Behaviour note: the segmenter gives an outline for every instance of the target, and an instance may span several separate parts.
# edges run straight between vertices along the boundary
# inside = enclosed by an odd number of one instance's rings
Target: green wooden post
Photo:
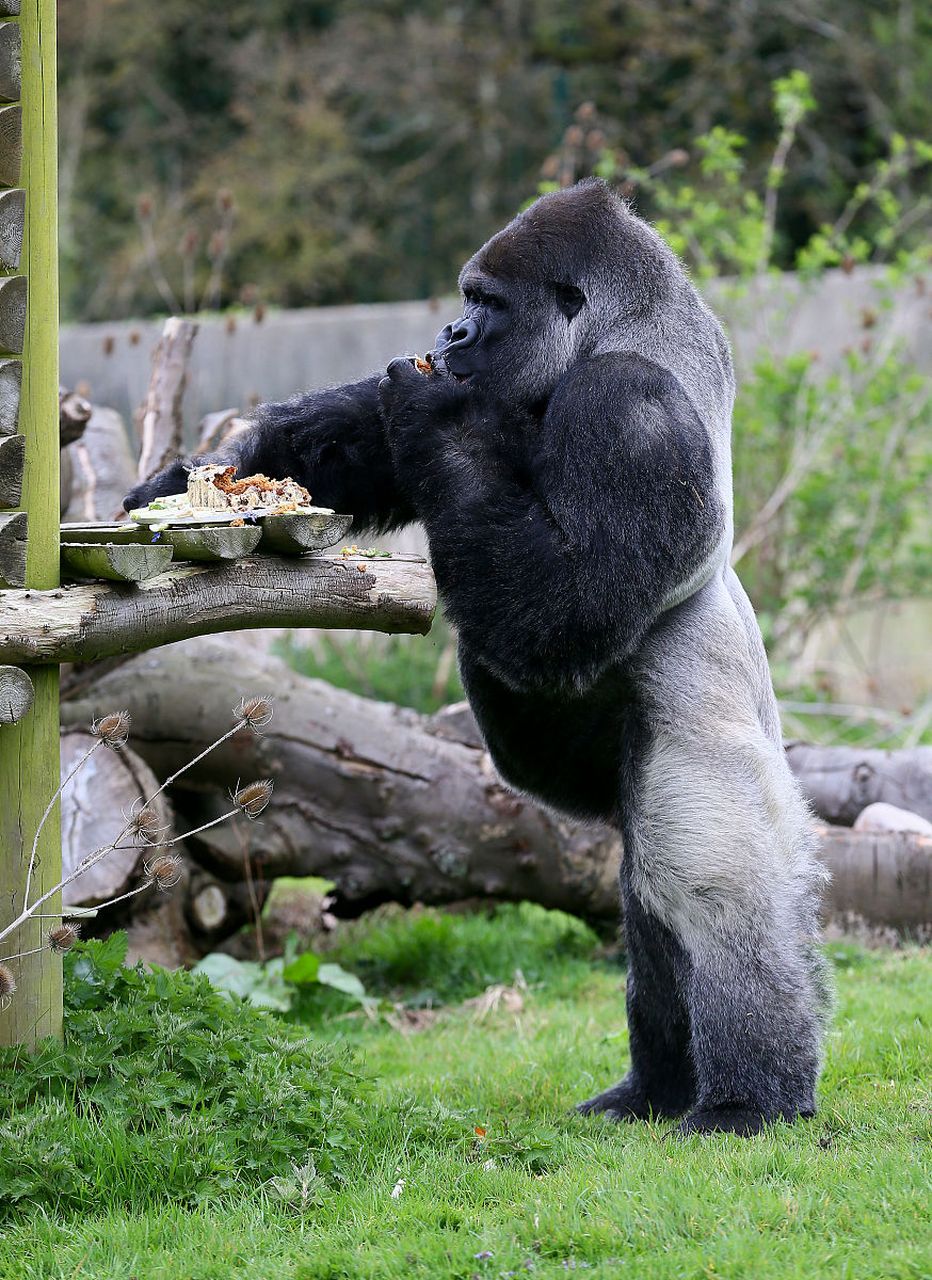
[[[0,280],[0,360],[22,357],[18,419],[5,414],[0,422],[0,522],[3,506],[20,508],[27,516],[25,587],[50,588],[59,584],[58,272],[57,250],[56,2],[49,0],[0,0],[0,97],[10,105],[0,105],[0,185],[26,191],[21,257],[4,243],[0,268],[9,274]],[[15,724],[0,723],[0,926],[19,912],[33,835],[59,780],[58,666],[33,666],[28,671],[36,694],[31,709]],[[61,1031],[61,966],[57,958],[46,952],[10,964],[19,988],[6,1010],[0,1013],[0,1044],[31,1043]],[[58,882],[61,874],[60,824],[57,809],[43,831],[32,892],[39,894]],[[2,945],[0,957],[40,945],[48,920],[29,925]],[[19,452],[24,452],[21,495],[15,502],[15,483],[3,499],[4,452],[12,459],[6,471],[16,467]],[[21,66],[21,106],[15,103],[19,62]],[[54,899],[42,910],[56,910]]]

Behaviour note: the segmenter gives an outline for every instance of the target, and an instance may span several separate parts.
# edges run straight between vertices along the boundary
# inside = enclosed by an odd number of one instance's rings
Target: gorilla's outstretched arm
[[[130,492],[123,503],[127,510],[144,505],[158,496],[184,491],[191,463],[218,462],[235,465],[240,475],[262,472],[274,478],[291,477],[309,489],[316,504],[354,514],[353,531],[368,529],[387,530],[409,523],[415,516],[398,487],[379,404],[378,387],[381,374],[354,384],[306,393],[284,402],[265,404],[258,409],[253,427],[218,452],[177,461]]]
[[[609,354],[578,363],[563,377],[540,420],[505,413],[449,378],[420,376],[404,361],[393,362],[381,391],[399,478],[427,530],[439,588],[464,645],[512,688],[587,688],[607,666],[632,654],[683,583],[705,564],[724,554],[725,511],[716,490],[709,437],[676,378],[647,359],[629,354]]]

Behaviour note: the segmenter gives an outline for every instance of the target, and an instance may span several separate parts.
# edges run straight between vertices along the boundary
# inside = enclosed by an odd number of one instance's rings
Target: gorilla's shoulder
[[[630,413],[639,404],[662,406],[667,413],[681,422],[699,426],[700,420],[692,401],[675,375],[668,369],[640,353],[629,351],[616,351],[598,354],[576,363],[563,378],[554,395],[555,402],[584,398],[590,406],[598,403],[611,404]]]

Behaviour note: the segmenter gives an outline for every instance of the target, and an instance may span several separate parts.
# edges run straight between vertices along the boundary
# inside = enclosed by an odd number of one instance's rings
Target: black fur
[[[407,358],[393,361],[384,376],[262,407],[253,430],[210,458],[304,482],[318,503],[354,513],[354,528],[393,529],[418,518],[425,525],[442,600],[458,631],[463,682],[494,759],[506,779],[561,811],[627,826],[623,891],[630,963],[627,995],[632,1065],[624,1081],[580,1107],[622,1119],[684,1115],[683,1132],[755,1132],[765,1120],[811,1113],[819,1058],[811,984],[790,990],[800,943],[787,943],[795,963],[770,962],[766,937],[743,925],[740,884],[731,911],[735,950],[699,946],[640,897],[639,835],[652,819],[641,810],[640,764],[657,741],[670,699],[670,674],[655,656],[687,635],[702,635],[698,602],[715,574],[724,601],[730,501],[727,436],[733,381],[727,343],[667,249],[598,181],[543,198],[490,241],[463,269],[464,314],[437,337],[436,372],[424,377]],[[755,694],[772,741],[776,719],[756,627],[747,605],[749,656],[736,657],[736,691],[763,679]],[[128,508],[184,487],[184,464],[177,464],[127,496]],[[710,664],[696,642],[675,683],[691,688],[690,662]],[[722,812],[734,827],[735,800],[724,795]],[[686,719],[703,703],[683,694]],[[696,723],[699,764],[706,723]],[[725,616],[713,601],[711,626]]]

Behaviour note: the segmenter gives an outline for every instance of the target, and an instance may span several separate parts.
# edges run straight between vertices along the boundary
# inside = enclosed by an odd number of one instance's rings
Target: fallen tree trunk
[[[264,692],[275,696],[276,714],[264,735],[237,734],[187,775],[172,797],[191,827],[222,813],[230,778],[272,777],[277,785],[271,806],[247,831],[249,852],[266,880],[282,875],[322,875],[336,882],[342,902],[360,908],[383,900],[441,903],[475,896],[531,900],[594,920],[615,920],[619,911],[616,878],[622,848],[614,830],[567,821],[508,789],[497,776],[467,710],[453,709],[434,717],[363,698],[295,674],[283,662],[256,654],[246,636],[193,640],[132,661],[102,678],[87,697],[63,704],[67,721],[125,705],[134,715],[134,747],[162,777],[227,730],[232,703],[243,693]],[[887,836],[828,827],[821,830],[823,858],[836,875],[825,905],[831,914],[854,912],[873,922],[912,927],[932,920],[932,839],[900,833]],[[240,880],[244,852],[242,824],[213,828],[190,841],[193,855],[220,880]]]
[[[926,746],[890,751],[843,746],[823,747],[791,742],[787,747],[787,759],[819,816],[828,823],[851,826],[860,812],[871,803],[885,802],[932,820],[932,747]]]

